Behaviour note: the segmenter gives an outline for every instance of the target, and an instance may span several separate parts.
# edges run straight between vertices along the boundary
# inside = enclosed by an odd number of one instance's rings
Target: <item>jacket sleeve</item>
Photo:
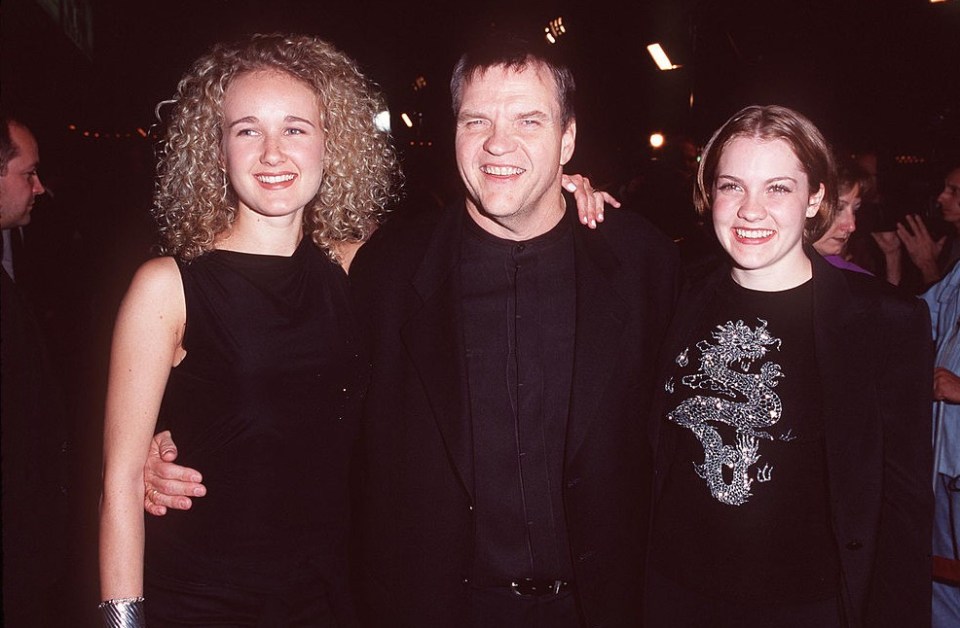
[[[899,301],[887,318],[890,322],[881,341],[888,344],[876,387],[880,400],[883,441],[883,470],[881,504],[876,560],[872,573],[865,626],[929,626],[931,603],[931,548],[933,496],[929,486],[932,469],[931,414],[933,352],[928,311],[925,303],[918,298],[911,306]]]

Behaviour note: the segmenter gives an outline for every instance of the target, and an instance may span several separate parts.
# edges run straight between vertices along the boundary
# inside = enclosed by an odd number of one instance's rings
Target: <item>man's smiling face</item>
[[[456,130],[456,151],[458,168],[466,189],[468,213],[481,227],[497,236],[516,240],[525,239],[546,231],[559,221],[565,207],[560,184],[561,167],[572,157],[575,142],[576,122],[570,121],[564,128],[557,86],[550,72],[533,61],[521,71],[497,65],[474,74],[465,82]]]

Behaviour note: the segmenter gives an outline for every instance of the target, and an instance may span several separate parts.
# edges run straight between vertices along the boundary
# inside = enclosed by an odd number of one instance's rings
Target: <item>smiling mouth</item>
[[[516,176],[524,173],[525,169],[512,166],[498,166],[487,165],[479,167],[483,173],[494,176]]]
[[[262,183],[271,184],[276,184],[291,181],[295,178],[295,174],[283,174],[281,175],[255,175],[255,178]]]
[[[758,240],[768,238],[774,235],[775,231],[767,229],[751,229],[735,228],[734,230],[738,238],[748,240]]]

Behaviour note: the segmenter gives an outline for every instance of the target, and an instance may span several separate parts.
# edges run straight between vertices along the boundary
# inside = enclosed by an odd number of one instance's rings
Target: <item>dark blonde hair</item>
[[[237,76],[253,71],[276,70],[301,81],[316,93],[320,106],[320,117],[325,133],[324,177],[316,197],[304,208],[304,231],[335,261],[338,242],[365,240],[376,227],[388,204],[396,198],[399,179],[398,158],[387,134],[376,129],[373,118],[387,107],[372,83],[361,74],[355,62],[328,43],[309,36],[269,34],[252,36],[233,44],[218,44],[194,63],[178,85],[172,113],[160,151],[153,213],[160,226],[160,252],[189,261],[212,249],[218,237],[229,229],[236,217],[237,201],[222,167],[223,100],[228,87]]]
[[[836,169],[832,153],[825,139],[815,125],[800,113],[788,108],[774,105],[762,106],[754,105],[740,110],[715,132],[703,151],[694,192],[694,204],[699,213],[706,214],[713,204],[712,190],[716,182],[718,165],[723,151],[732,140],[742,137],[764,140],[782,140],[790,146],[808,179],[810,194],[814,193],[823,184],[824,192],[817,215],[807,219],[804,228],[804,242],[811,243],[818,241],[833,222],[838,206],[838,191]]]
[[[863,198],[870,185],[870,174],[856,161],[852,158],[847,156],[835,156],[837,175],[838,194],[846,194],[857,186],[859,186],[859,195]]]

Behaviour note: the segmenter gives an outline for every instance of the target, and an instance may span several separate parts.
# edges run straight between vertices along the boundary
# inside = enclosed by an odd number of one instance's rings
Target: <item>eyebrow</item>
[[[476,118],[483,118],[487,117],[478,112],[467,110],[461,110],[457,117],[458,121],[463,119]]]
[[[549,114],[540,110],[530,110],[532,111],[518,113],[514,117],[514,119],[535,118],[543,118],[545,119],[550,117]]]
[[[788,181],[792,182],[796,184],[797,180],[795,178],[788,176],[780,176],[778,177],[774,177],[769,179],[764,182],[766,184],[772,183],[780,181]],[[727,179],[735,181],[739,183],[743,183],[743,180],[733,175],[725,174],[719,174],[716,179]]]
[[[258,118],[254,116],[245,116],[247,117],[240,118],[228,124],[228,128],[232,128],[237,125],[244,124],[251,124],[259,122]],[[311,121],[298,116],[289,115],[284,117],[284,122],[298,122],[306,124],[312,127],[316,127],[316,125]]]
[[[516,120],[528,118],[549,119],[550,115],[546,112],[536,109],[535,110],[525,111],[514,114],[511,119]],[[462,110],[457,117],[458,120],[477,118],[487,119],[490,117],[482,112],[467,110]]]

